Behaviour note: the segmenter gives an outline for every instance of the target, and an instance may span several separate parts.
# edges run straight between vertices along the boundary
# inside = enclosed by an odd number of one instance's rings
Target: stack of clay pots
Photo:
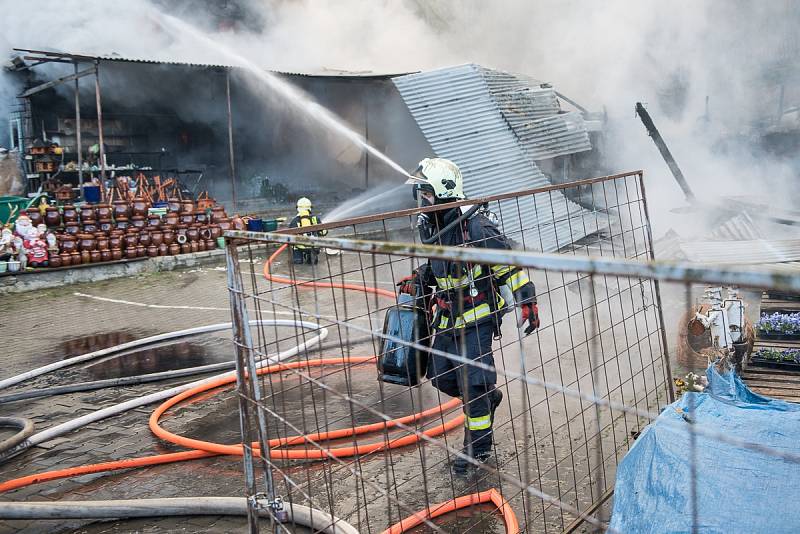
[[[149,212],[150,204],[140,197],[130,201],[116,201],[111,204],[84,205],[78,208],[72,205],[64,205],[61,209],[49,207],[43,217],[38,210],[28,210],[33,224],[44,223],[56,234],[59,253],[51,252],[50,266],[56,267],[130,259],[148,256],[153,257],[211,250],[217,247],[217,240],[225,229],[231,228],[232,223],[221,206],[216,206],[208,210],[197,211],[193,201],[187,200],[170,199],[167,213],[163,216]]]

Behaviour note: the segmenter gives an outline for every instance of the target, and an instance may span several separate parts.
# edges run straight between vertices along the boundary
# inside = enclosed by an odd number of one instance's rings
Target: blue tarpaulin
[[[734,372],[718,373],[712,364],[707,371],[709,386],[704,393],[687,393],[668,407],[642,433],[621,463],[617,471],[611,527],[623,533],[672,532],[691,532],[693,523],[691,502],[690,441],[687,418],[693,402],[692,420],[703,428],[782,451],[800,454],[800,405],[761,396],[751,392]],[[696,434],[696,453],[697,523],[699,533],[800,533],[800,464]]]

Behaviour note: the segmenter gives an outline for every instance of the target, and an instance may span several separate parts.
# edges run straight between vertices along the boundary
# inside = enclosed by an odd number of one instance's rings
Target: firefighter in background
[[[308,227],[322,223],[321,219],[317,216],[312,214],[312,205],[311,200],[305,197],[301,197],[296,203],[297,215],[290,221],[289,228],[299,228]],[[305,245],[293,245],[292,250],[294,264],[318,264],[319,248]],[[323,236],[327,235],[327,230],[306,233],[303,235]]]
[[[425,299],[425,309],[433,310],[432,331],[436,333],[431,348],[487,365],[491,370],[468,365],[437,354],[431,354],[426,374],[436,388],[449,396],[462,398],[466,426],[462,453],[480,463],[486,462],[492,454],[494,415],[504,396],[496,387],[496,375],[492,350],[493,339],[499,338],[502,315],[519,305],[520,328],[527,323],[526,336],[540,326],[534,286],[523,270],[511,265],[472,265],[468,263],[433,259],[416,269],[414,273],[399,282],[400,292]],[[466,245],[476,247],[507,249],[512,248],[493,222],[494,216],[479,205],[464,211],[460,206],[419,215],[418,226],[422,242],[448,246]],[[408,183],[413,185],[414,198],[422,205],[445,205],[465,198],[460,170],[453,162],[440,158],[423,159]],[[465,473],[472,463],[459,457],[454,461],[453,468],[458,473]]]

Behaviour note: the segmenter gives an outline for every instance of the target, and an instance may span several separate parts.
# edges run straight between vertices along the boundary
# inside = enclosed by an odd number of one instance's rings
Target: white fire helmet
[[[296,206],[298,210],[311,210],[312,208],[312,204],[311,200],[306,197],[302,197],[297,200],[297,202]]]
[[[448,159],[440,158],[426,158],[420,161],[418,168],[411,175],[405,183],[414,185],[414,195],[416,199],[418,190],[426,190],[432,192],[437,199],[444,200],[465,200],[462,175],[457,165]]]

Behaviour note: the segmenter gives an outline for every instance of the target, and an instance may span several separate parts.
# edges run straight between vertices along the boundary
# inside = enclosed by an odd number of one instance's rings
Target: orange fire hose
[[[226,445],[189,438],[172,433],[159,426],[159,420],[166,410],[187,399],[204,392],[234,382],[236,377],[223,377],[216,381],[190,389],[162,403],[151,415],[148,423],[152,432],[162,439],[194,450],[112,461],[44,472],[10,480],[0,484],[0,493],[47,481],[93,473],[163,464],[215,456],[220,454],[243,455],[242,444]],[[461,404],[459,399],[453,399],[446,403],[420,412],[388,421],[307,435],[300,435],[270,440],[270,457],[278,459],[323,459],[331,457],[346,457],[402,447],[419,442],[420,436],[413,434],[391,440],[347,447],[276,449],[280,447],[294,446],[307,442],[319,442],[386,430],[401,424],[407,424],[442,413]],[[431,507],[412,516],[391,527],[386,533],[397,534],[420,524],[428,518],[434,518],[451,511],[490,501],[496,504],[503,515],[507,533],[518,533],[518,524],[512,510],[495,489],[465,496]],[[264,268],[264,277],[275,282],[301,286],[339,288],[366,292],[394,298],[394,292],[360,285],[319,282],[301,282],[270,274],[269,266],[288,245],[282,245],[267,261]],[[273,365],[258,369],[258,374],[273,373],[297,368],[360,363],[374,360],[376,356],[320,359]],[[464,416],[460,415],[423,432],[428,438],[440,435],[463,424]],[[253,443],[252,447],[258,449],[258,443]]]
[[[421,524],[426,520],[432,519],[451,512],[476,505],[492,502],[501,514],[504,522],[507,534],[517,534],[519,529],[518,521],[511,507],[496,489],[490,489],[479,493],[458,497],[449,501],[433,505],[402,520],[380,534],[400,534]]]

